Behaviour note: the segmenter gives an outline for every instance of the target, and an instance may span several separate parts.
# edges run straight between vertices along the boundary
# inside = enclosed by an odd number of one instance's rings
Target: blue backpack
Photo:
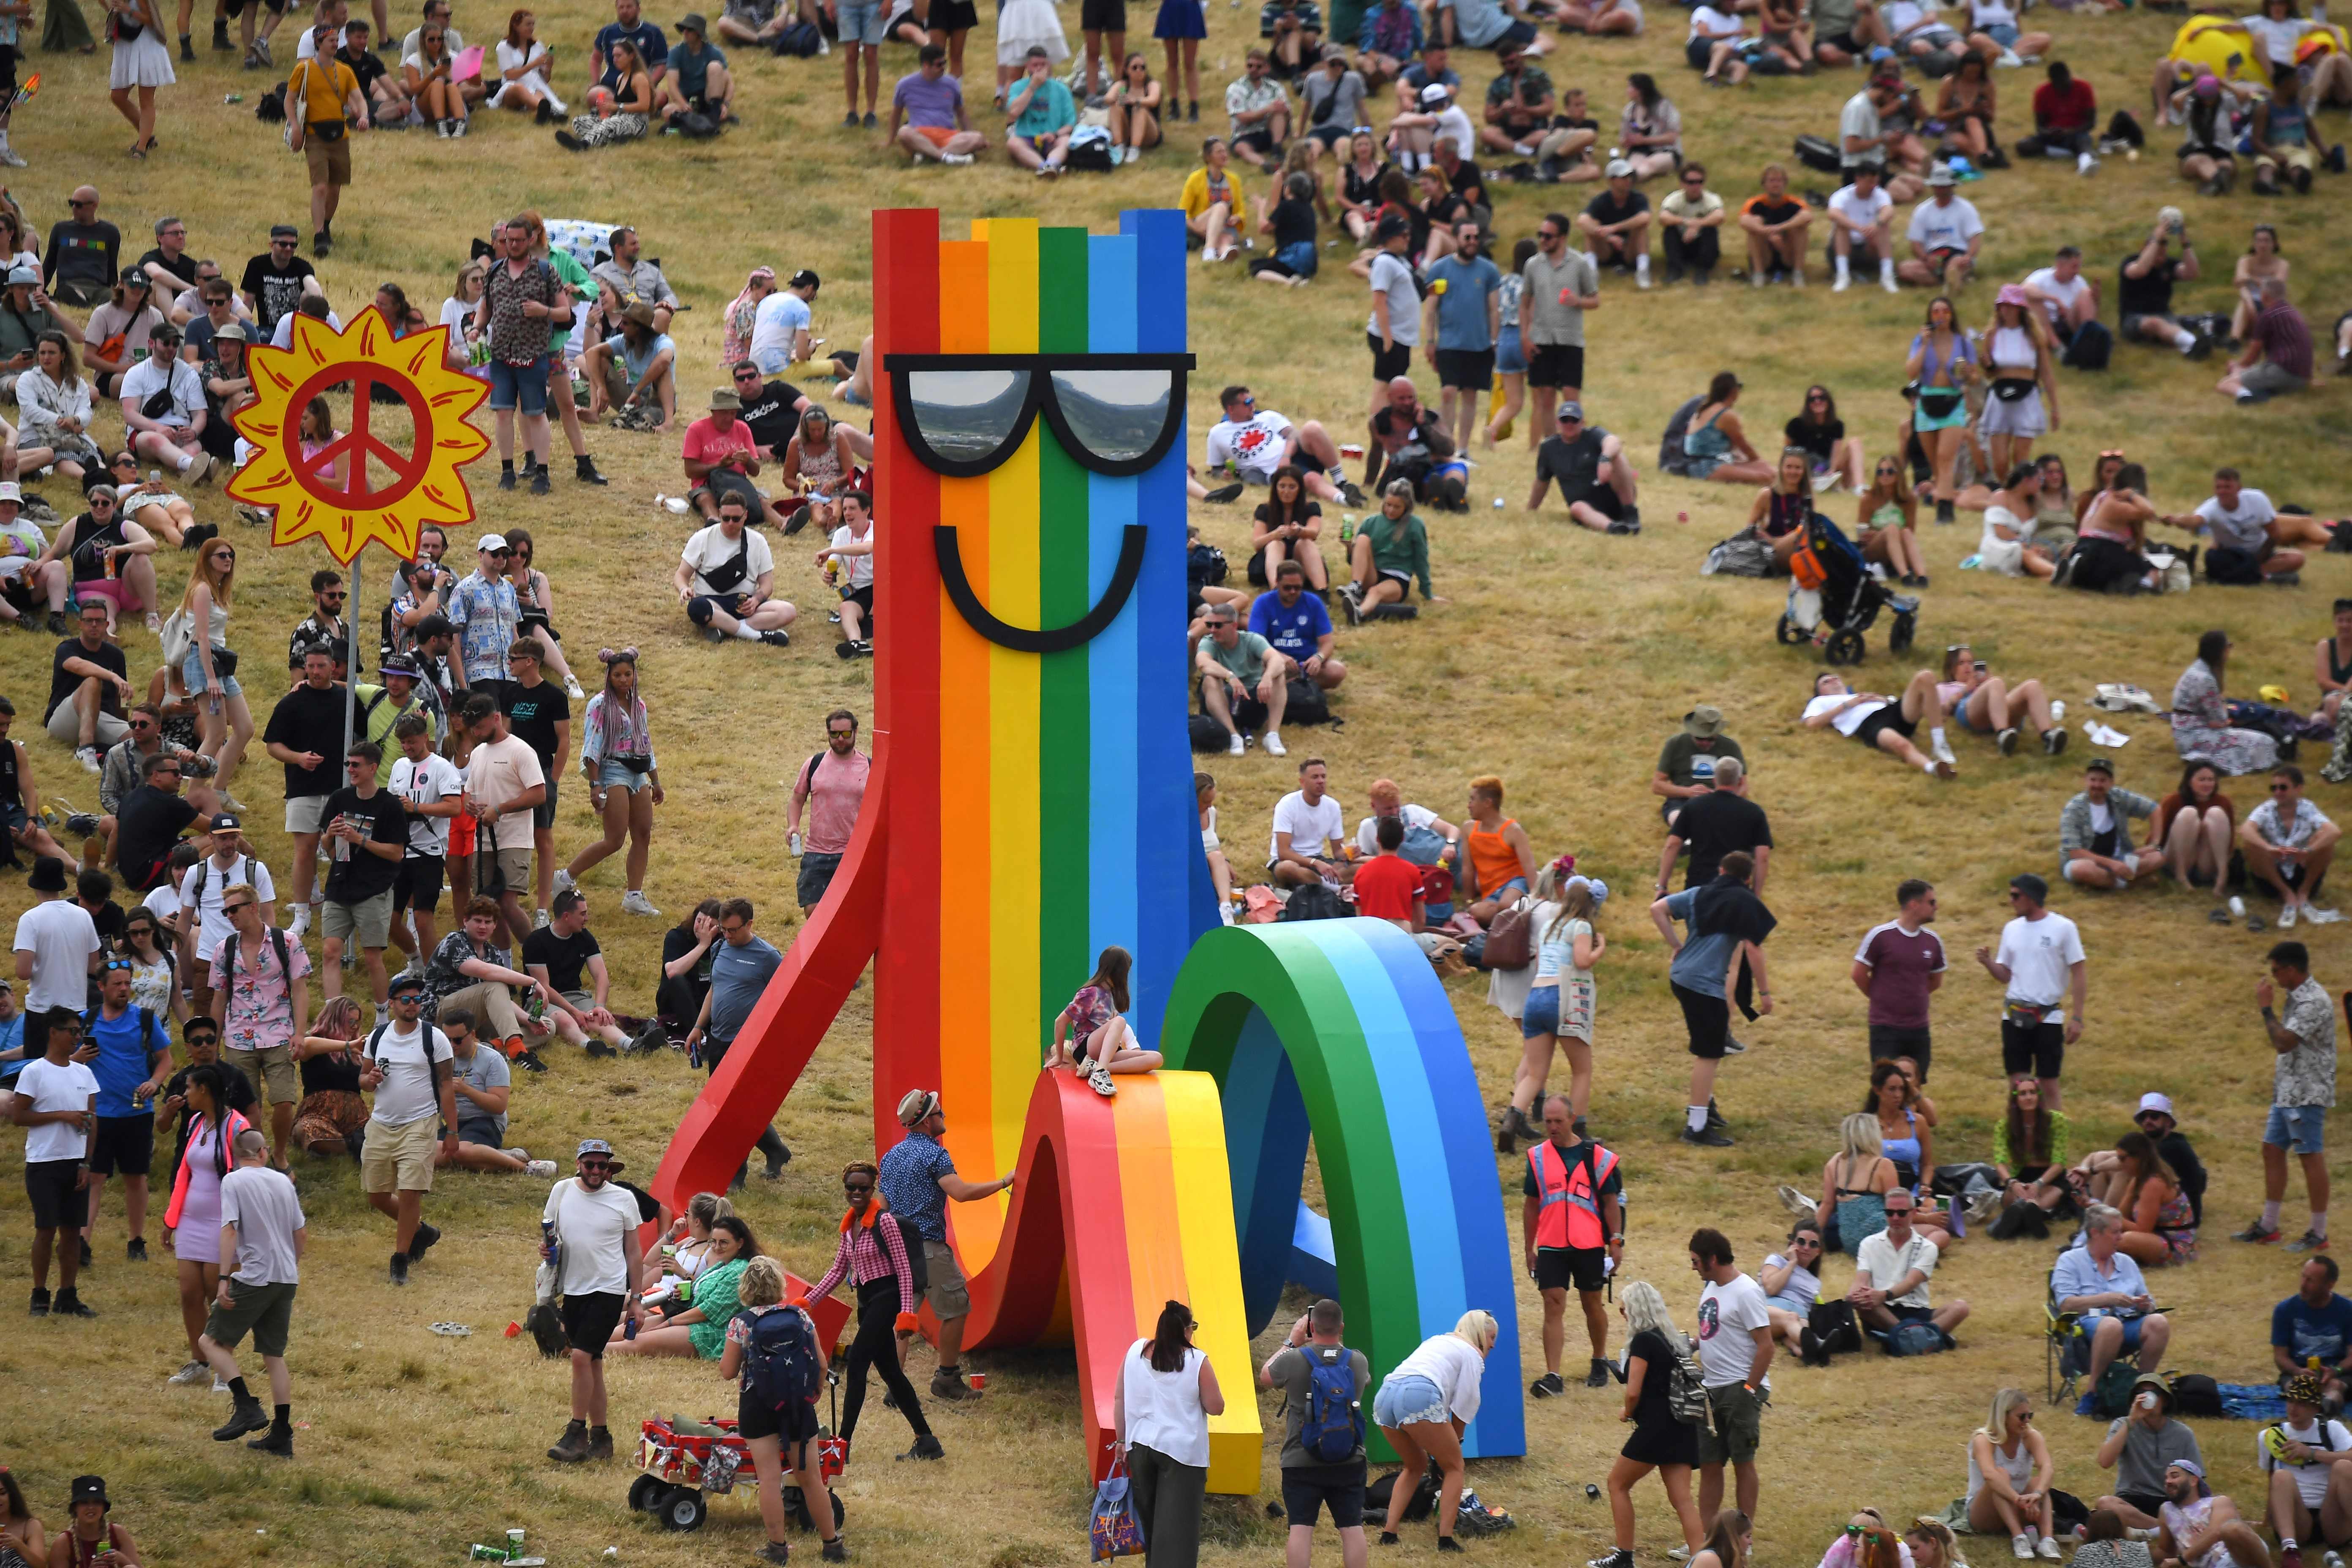
[[[1300,1433],[1301,1445],[1308,1456],[1322,1464],[1347,1462],[1364,1443],[1365,1426],[1355,1388],[1353,1353],[1341,1345],[1328,1350],[1316,1346],[1311,1354],[1306,1412]]]
[[[745,1360],[747,1391],[767,1408],[782,1409],[791,1401],[814,1401],[822,1386],[824,1359],[806,1315],[796,1310],[774,1309],[749,1317],[750,1324]]]
[[[1949,1337],[1930,1321],[1913,1321],[1901,1323],[1883,1337],[1885,1353],[1890,1356],[1903,1357],[1935,1354],[1952,1348]]]

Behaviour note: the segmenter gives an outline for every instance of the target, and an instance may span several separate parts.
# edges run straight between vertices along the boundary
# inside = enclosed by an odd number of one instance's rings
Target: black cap
[[[299,230],[291,224],[281,224],[272,225],[268,237],[273,240],[280,237],[299,239]]]
[[[2105,756],[2095,755],[2084,763],[2084,772],[2096,772],[2105,773],[2112,778],[2116,772],[2111,761]]]
[[[1390,213],[1381,217],[1376,226],[1374,237],[1377,241],[1384,242],[1389,239],[1409,234],[1410,230],[1409,223],[1401,214]]]
[[[2048,893],[2048,884],[2042,877],[2032,873],[2022,873],[2011,879],[2009,885],[2012,891],[2022,892],[2038,903],[2046,903]]]

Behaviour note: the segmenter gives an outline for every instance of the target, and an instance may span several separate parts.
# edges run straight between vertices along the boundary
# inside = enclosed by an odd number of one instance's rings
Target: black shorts
[[[1918,1067],[1920,1082],[1924,1086],[1930,1070],[1931,1054],[1931,1029],[1926,1028],[1873,1025],[1868,1026],[1868,1059],[1874,1061],[1906,1056],[1915,1061]]]
[[[17,85],[16,66],[20,57],[18,49],[14,46],[0,46],[0,89],[4,89],[12,99]]]
[[[1513,19],[1502,36],[1496,39],[1491,47],[1498,51],[1507,46],[1524,47],[1536,41],[1538,36],[1536,28],[1525,20]]]
[[[732,618],[740,618],[740,604],[747,595],[740,593],[723,593],[691,596],[686,608],[691,622],[699,626],[711,626],[713,609]]]
[[[1493,381],[1496,354],[1492,348],[1483,351],[1451,350],[1439,348],[1435,355],[1441,387],[1483,392],[1490,388]]]
[[[79,1188],[80,1163],[73,1160],[26,1163],[24,1177],[36,1230],[51,1230],[68,1226],[79,1229],[88,1214]]]
[[[1372,379],[1379,381],[1389,381],[1409,374],[1411,369],[1413,345],[1392,341],[1390,347],[1384,351],[1378,336],[1367,331],[1367,341],[1372,354]]]
[[[1539,1290],[1572,1289],[1584,1293],[1599,1292],[1604,1287],[1606,1248],[1539,1248],[1536,1255],[1535,1281]]]
[[[1930,1306],[1906,1306],[1890,1302],[1886,1309],[1896,1320],[1898,1323],[1932,1321],[1934,1309]]]
[[[2210,546],[2204,552],[2206,574],[2210,583],[2227,585],[2245,585],[2258,584],[2263,577],[2262,563],[2275,547],[2266,542],[2263,547],[2250,552],[2219,546]]]
[[[1285,1511],[1290,1527],[1315,1527],[1321,1510],[1328,1508],[1334,1527],[1342,1530],[1360,1527],[1363,1521],[1363,1498],[1367,1465],[1360,1459],[1349,1463],[1282,1468],[1281,1474]]]
[[[1080,11],[1081,30],[1121,34],[1128,30],[1128,18],[1125,0],[1082,0]]]
[[[845,604],[856,604],[861,610],[865,625],[870,634],[874,612],[874,589],[872,584],[861,587],[843,590],[839,595]]]
[[[1234,134],[1231,139],[1231,144],[1236,148],[1245,146],[1253,148],[1267,158],[1276,157],[1281,152],[1281,144],[1276,142],[1270,130],[1260,127]]]
[[[1862,56],[1868,54],[1867,47],[1858,42],[1850,31],[1817,39],[1815,45],[1816,49],[1825,46],[1850,55]]]
[[[536,829],[543,831],[551,829],[555,823],[558,802],[558,782],[553,776],[545,776],[545,796],[542,803],[533,808],[533,825]]]
[[[787,1450],[818,1436],[819,1424],[814,1403],[804,1400],[789,1400],[782,1407],[771,1406],[747,1390],[739,1394],[738,1433],[746,1440],[768,1436],[778,1437]]]
[[[1727,997],[1704,995],[1670,980],[1670,989],[1683,1008],[1689,1037],[1688,1051],[1692,1056],[1708,1059],[1723,1058],[1729,1035],[1729,1005]]]
[[[1539,388],[1581,388],[1584,365],[1584,349],[1582,345],[1562,344],[1537,344],[1533,348],[1527,373],[1528,385]]]
[[[2025,1028],[2004,1018],[2001,1024],[2003,1071],[2012,1077],[2031,1071],[2035,1078],[2054,1080],[2061,1077],[2065,1047],[2063,1026],[2056,1021],[2046,1021]]]
[[[832,883],[843,858],[843,855],[804,851],[796,878],[796,895],[799,905],[804,911],[813,909],[823,900]]]
[[[2147,1517],[2157,1517],[2167,1498],[2163,1493],[2151,1494],[2119,1491],[2113,1495]]]
[[[149,1175],[153,1159],[155,1116],[152,1110],[124,1117],[99,1117],[89,1168],[99,1176],[110,1176],[118,1173],[127,1177]]]
[[[1874,749],[1878,748],[1878,737],[1881,732],[1889,731],[1908,740],[1916,731],[1916,721],[1904,718],[1899,704],[1890,702],[1872,711],[1858,726],[1853,737],[1858,742]]]
[[[1400,603],[1410,599],[1413,585],[1412,575],[1404,572],[1384,569],[1378,569],[1374,582],[1393,582],[1401,588]]]
[[[925,25],[929,30],[950,33],[965,33],[977,26],[979,19],[977,9],[971,0],[932,0]],[[836,358],[848,358],[853,356],[835,354]]]
[[[394,910],[413,909],[428,913],[437,908],[446,878],[446,862],[443,857],[412,856],[403,859],[396,874],[394,893]]]
[[[1621,520],[1623,515],[1623,504],[1615,490],[1605,483],[1582,487],[1572,494],[1563,488],[1561,497],[1563,503],[1570,507],[1580,503],[1613,521]]]
[[[625,1298],[617,1291],[564,1295],[560,1316],[572,1348],[587,1352],[593,1360],[602,1361],[607,1342],[623,1318]]]
[[[1693,68],[1704,71],[1709,64],[1716,40],[1708,37],[1694,36],[1685,40],[1685,62]]]

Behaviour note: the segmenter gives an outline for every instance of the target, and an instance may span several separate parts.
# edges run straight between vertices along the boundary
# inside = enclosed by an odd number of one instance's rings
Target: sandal
[[[2222,926],[2226,926],[2231,923],[2231,917],[2225,906],[2216,906],[2209,912],[2208,919],[2210,923]]]

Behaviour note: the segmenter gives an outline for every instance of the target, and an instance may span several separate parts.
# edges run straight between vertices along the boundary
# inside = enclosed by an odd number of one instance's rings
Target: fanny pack
[[[628,772],[637,774],[647,773],[652,764],[652,759],[648,756],[616,755],[611,759],[620,764]]]
[[[2035,391],[2038,384],[2032,378],[2000,377],[1992,381],[1990,389],[1995,395],[2007,402],[2020,401]]]
[[[2036,1028],[2052,1014],[2059,1010],[2056,1004],[2044,1005],[2010,999],[2004,1005],[2004,1019],[2021,1028]]]
[[[1939,419],[1948,417],[1962,405],[1963,393],[1956,389],[1924,388],[1919,392],[1918,405],[1920,412],[1931,417]]]
[[[305,130],[307,135],[314,136],[322,142],[331,143],[341,140],[347,132],[347,123],[340,118],[332,121],[318,122],[306,122]]]

